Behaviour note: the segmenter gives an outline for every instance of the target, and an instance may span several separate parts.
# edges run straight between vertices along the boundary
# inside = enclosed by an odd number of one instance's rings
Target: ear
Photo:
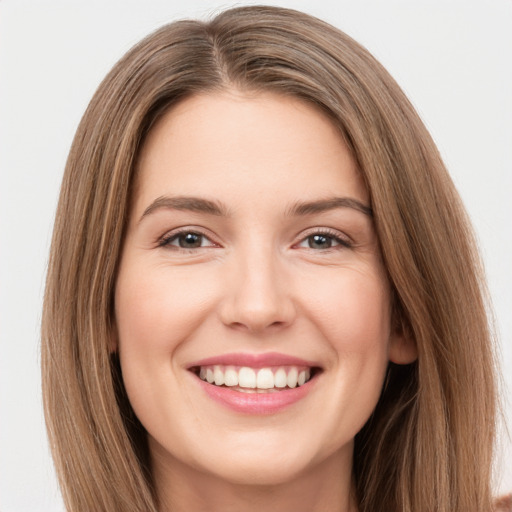
[[[401,321],[395,325],[394,330],[391,334],[389,343],[388,356],[390,361],[396,364],[404,365],[409,364],[417,360],[418,354],[416,343],[409,328]]]

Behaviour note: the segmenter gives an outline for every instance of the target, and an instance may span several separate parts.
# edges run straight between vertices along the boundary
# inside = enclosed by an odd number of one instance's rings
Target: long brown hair
[[[393,290],[394,322],[417,343],[418,362],[405,366],[390,365],[380,402],[355,442],[354,473],[359,511],[421,512],[486,511],[490,509],[490,476],[495,423],[494,360],[488,324],[481,268],[467,217],[434,143],[407,98],[382,66],[362,47],[346,35],[320,20],[295,11],[269,7],[244,7],[226,11],[209,22],[181,21],[167,25],[144,39],[119,61],[97,90],[78,128],[66,167],[55,224],[45,296],[42,333],[42,366],[45,412],[51,447],[68,511],[157,511],[158,501],[153,489],[145,433],[126,399],[116,356],[109,351],[115,332],[113,293],[139,151],[150,128],[167,109],[189,95],[232,87],[253,91],[263,90],[296,97],[319,107],[339,128],[367,184],[383,258]]]

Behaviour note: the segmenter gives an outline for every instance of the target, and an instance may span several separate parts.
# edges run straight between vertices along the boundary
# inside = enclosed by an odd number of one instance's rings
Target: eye
[[[326,250],[338,247],[343,248],[348,248],[352,246],[348,241],[343,239],[338,233],[324,232],[319,232],[308,235],[298,245],[298,247],[316,250]]]
[[[205,247],[211,247],[216,245],[201,233],[190,231],[181,231],[179,232],[175,232],[163,238],[159,244],[159,246],[185,249],[195,249]]]

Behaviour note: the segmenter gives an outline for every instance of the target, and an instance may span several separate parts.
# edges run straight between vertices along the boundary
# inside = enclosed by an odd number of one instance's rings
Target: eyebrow
[[[291,206],[287,213],[289,216],[304,216],[323,212],[339,208],[349,208],[354,209],[370,217],[373,217],[373,212],[371,207],[356,199],[347,197],[334,197],[331,198],[306,202],[298,202]]]
[[[229,216],[228,210],[219,202],[197,197],[176,196],[178,197],[161,196],[154,200],[145,210],[141,217],[140,222],[143,218],[160,209],[170,209],[203,213],[218,216]]]
[[[221,203],[216,201],[196,197],[182,196],[171,197],[167,196],[161,196],[156,199],[146,208],[139,221],[156,211],[162,209],[170,209],[203,213],[211,215],[229,217],[229,210]],[[331,198],[305,202],[298,202],[292,205],[286,212],[286,216],[305,216],[323,212],[339,208],[350,208],[358,211],[370,217],[374,216],[373,215],[372,209],[357,199],[346,197],[335,197]]]

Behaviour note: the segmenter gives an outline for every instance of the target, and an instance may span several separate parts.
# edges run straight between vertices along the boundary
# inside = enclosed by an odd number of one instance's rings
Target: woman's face
[[[248,95],[234,91],[199,95],[179,103],[154,126],[142,150],[137,186],[116,287],[117,344],[125,387],[136,415],[147,430],[154,465],[171,471],[179,466],[238,483],[276,484],[317,469],[328,460],[343,466],[351,465],[353,439],[373,411],[380,393],[388,361],[407,362],[407,343],[390,329],[390,293],[369,208],[369,196],[343,140],[328,118],[300,100],[269,94]]]

